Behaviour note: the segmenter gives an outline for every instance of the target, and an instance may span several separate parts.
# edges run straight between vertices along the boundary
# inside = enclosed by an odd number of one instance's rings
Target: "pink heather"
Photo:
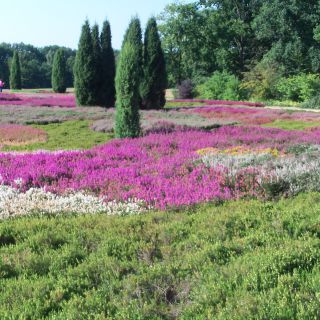
[[[110,200],[125,200],[129,198],[139,198],[158,208],[174,207],[221,199],[228,199],[238,196],[243,190],[243,185],[237,186],[238,192],[229,188],[223,168],[208,168],[198,164],[194,161],[199,157],[194,151],[207,147],[224,148],[241,145],[265,148],[270,147],[282,150],[290,146],[300,144],[320,144],[320,129],[306,132],[292,131],[255,127],[223,127],[211,132],[207,132],[196,130],[174,132],[169,134],[151,134],[145,137],[134,139],[114,140],[107,144],[87,151],[79,151],[55,153],[17,154],[0,154],[0,174],[4,183],[8,185],[15,185],[14,181],[18,178],[22,178],[22,185],[16,186],[26,190],[32,187],[44,187],[48,190],[59,193],[63,193],[69,190],[80,190],[106,196]]]

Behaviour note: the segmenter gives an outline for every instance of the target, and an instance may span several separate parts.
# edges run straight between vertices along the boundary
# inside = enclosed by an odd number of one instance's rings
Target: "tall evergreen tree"
[[[103,25],[101,36],[101,63],[102,71],[101,94],[101,101],[103,106],[108,107],[113,107],[115,103],[115,75],[116,71],[115,62],[115,58],[114,53],[111,42],[112,37],[111,36],[111,30],[109,22],[106,20]]]
[[[123,47],[125,43],[130,42],[133,47],[135,48],[137,63],[137,72],[139,76],[139,86],[140,102],[141,100],[141,85],[143,73],[143,53],[142,32],[141,25],[140,21],[138,17],[133,17],[130,22],[128,29],[126,31],[123,42],[122,47]]]
[[[65,93],[66,91],[67,85],[67,71],[66,60],[64,52],[64,50],[60,48],[56,52],[54,56],[52,68],[52,87],[54,92],[59,93]]]
[[[139,112],[140,98],[139,91],[140,75],[139,71],[140,69],[137,48],[131,41],[127,41],[122,47],[116,74],[116,90],[117,94],[116,105],[116,122],[115,129],[116,137],[120,138],[131,137],[137,137],[140,133],[140,119]]]
[[[95,98],[94,104],[97,105],[102,105],[102,101],[101,90],[103,74],[102,70],[101,55],[101,46],[99,32],[99,25],[95,24],[92,29],[92,33],[93,53],[95,69],[94,90],[94,100]]]
[[[145,31],[144,42],[143,76],[141,88],[142,102],[142,109],[161,109],[165,104],[165,91],[167,83],[166,78],[167,80],[164,54],[162,49],[156,21],[155,18],[150,18]]]
[[[21,71],[20,60],[19,55],[17,51],[14,51],[14,53],[11,65],[10,72],[10,88],[12,89],[16,89],[20,90],[22,87],[21,75]]]
[[[79,42],[78,49],[76,56],[74,68],[74,84],[76,96],[77,104],[85,106],[92,105],[96,104],[95,79],[95,62],[93,50],[93,44],[91,32],[90,27],[88,20],[86,20],[83,26]]]

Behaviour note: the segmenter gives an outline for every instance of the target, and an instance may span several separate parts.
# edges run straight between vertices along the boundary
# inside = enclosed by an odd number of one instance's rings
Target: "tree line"
[[[56,46],[48,46],[40,48],[22,43],[18,44],[14,44],[0,43],[0,77],[9,87],[10,71],[11,65],[13,60],[14,52],[18,52],[21,71],[21,86],[24,88],[51,88],[52,69],[54,56],[59,49],[63,49],[66,59],[66,83],[68,87],[73,87],[73,67],[76,54],[76,51],[69,48]]]
[[[282,91],[277,89],[279,79],[285,79],[304,74],[318,74],[320,70],[320,2],[316,0],[271,0],[267,1],[259,0],[198,0],[191,3],[185,4],[179,3],[169,4],[158,17],[159,28],[161,35],[167,66],[169,86],[173,87],[180,84],[186,79],[190,79],[194,84],[199,85],[204,83],[215,74],[215,78],[225,84],[226,75],[231,75],[241,82],[241,89],[254,96],[264,98],[271,98]],[[305,85],[301,83],[303,77],[293,79],[290,83],[300,81],[300,86]],[[228,79],[235,85],[234,79]]]

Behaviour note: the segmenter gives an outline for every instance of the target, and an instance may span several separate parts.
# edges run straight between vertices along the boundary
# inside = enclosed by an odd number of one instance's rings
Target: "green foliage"
[[[58,49],[55,54],[54,56],[52,70],[52,87],[54,92],[61,93],[65,93],[67,88],[66,86],[67,82],[66,65],[66,61],[63,49]]]
[[[140,114],[139,116],[140,96],[139,92],[141,77],[139,59],[140,52],[137,46],[129,40],[126,41],[122,48],[116,74],[116,85],[117,99],[116,106],[116,120],[115,129],[116,137],[120,138],[129,137],[137,137],[140,133]]]
[[[89,22],[86,20],[83,26],[79,42],[74,68],[74,78],[75,82],[74,84],[76,96],[77,103],[78,105],[87,106],[94,105],[96,102],[96,74],[96,67],[94,54],[93,47],[93,42]]]
[[[319,222],[320,196],[317,192],[278,202],[237,201],[219,205],[205,205],[182,212],[159,212],[146,215],[122,217],[111,217],[104,215],[70,215],[54,217],[47,216],[12,219],[0,222],[0,319],[140,319],[267,319],[300,320],[318,319],[320,315],[320,302],[318,298],[320,279]]]
[[[244,77],[241,83],[240,87],[248,93],[251,98],[261,100],[272,99],[276,98],[276,85],[281,77],[282,73],[278,66],[275,64],[269,63],[263,60],[256,64],[253,68],[248,71],[244,73]]]
[[[19,55],[17,51],[15,51],[13,57],[11,64],[10,73],[10,88],[18,90],[22,88],[21,79],[21,71],[20,60]]]
[[[144,42],[144,57],[143,64],[144,68],[141,88],[142,100],[142,109],[161,109],[165,104],[165,92],[167,83],[166,78],[166,72],[164,54],[161,45],[157,24],[155,18],[150,18],[145,31]]]
[[[279,80],[276,86],[276,89],[281,99],[297,101],[303,102],[308,100],[312,98],[319,91],[320,87],[320,79],[318,75],[312,74],[301,74],[296,76],[292,76],[288,78],[283,78]]]
[[[314,96],[310,98],[312,99],[310,99],[304,103],[302,105],[303,108],[314,109],[320,109],[320,96],[318,93]]]
[[[111,31],[109,22],[106,20],[103,25],[101,36],[101,62],[102,72],[101,95],[101,102],[103,106],[108,107],[113,107],[115,103],[115,75],[116,71],[115,62],[115,57],[111,42]]]
[[[240,88],[240,83],[239,79],[235,76],[224,72],[215,72],[206,82],[200,85],[196,89],[200,98],[207,99],[232,100],[239,100],[243,97],[243,93]]]
[[[48,140],[45,142],[41,142],[23,146],[9,146],[4,149],[7,151],[24,151],[47,150],[64,150],[87,149],[94,147],[96,145],[104,143],[111,139],[111,135],[91,130],[89,126],[90,122],[86,120],[75,120],[59,123],[53,123],[42,125],[32,125],[33,127],[42,129],[46,131],[48,135]]]
[[[102,105],[102,92],[101,94],[102,86],[102,80],[103,76],[102,67],[102,63],[101,59],[102,59],[101,45],[99,31],[99,27],[96,23],[92,28],[92,32],[91,33],[92,37],[93,51],[93,56],[95,69],[94,76],[94,89],[93,87],[94,93],[94,105]]]
[[[39,48],[21,43],[16,44],[0,43],[0,75],[2,80],[9,84],[9,67],[14,51],[18,51],[21,65],[21,80],[23,88],[49,88],[52,84],[52,68],[54,55],[58,49],[63,49],[67,60],[66,75],[67,87],[73,87],[73,65],[76,52],[70,48],[55,46],[55,45]]]
[[[306,72],[318,73],[320,69],[320,14],[320,4],[318,0],[302,1],[294,1],[272,0],[268,1],[256,0],[201,0],[186,4],[176,3],[167,6],[158,18],[167,65],[169,84],[172,88],[185,79],[195,79],[202,76],[209,77],[216,70],[230,73],[242,78],[243,73],[250,71],[250,67],[263,60],[282,69],[286,76]],[[265,90],[266,83],[260,88],[256,87],[258,96]]]
[[[137,69],[137,73],[139,77],[139,92],[140,100],[139,105],[141,105],[141,89],[143,74],[143,53],[142,32],[141,25],[140,21],[138,17],[134,17],[130,22],[125,34],[124,39],[122,45],[122,50],[126,42],[127,43],[130,42],[136,52],[135,57],[137,59],[137,63],[136,67]]]
[[[166,6],[163,12],[158,16],[159,26],[159,30],[161,34],[162,45],[165,54],[168,77],[168,83],[170,87],[174,87],[185,79],[193,78],[198,74],[207,76],[214,71],[216,66],[215,61],[215,57],[213,54],[213,44],[215,40],[214,33],[209,31],[206,27],[210,25],[212,21],[209,22],[209,18],[205,11],[202,11],[197,3],[184,4],[174,3]]]
[[[316,14],[319,10],[320,6],[318,0],[302,1],[293,1],[272,0],[268,1],[261,1],[259,11],[255,16],[252,25],[255,32],[255,37],[264,44],[264,56],[275,63],[284,67],[286,75],[295,74],[303,72],[318,72],[320,69],[320,61],[319,56],[320,50],[319,45],[314,38],[314,31],[319,22],[319,16]]]

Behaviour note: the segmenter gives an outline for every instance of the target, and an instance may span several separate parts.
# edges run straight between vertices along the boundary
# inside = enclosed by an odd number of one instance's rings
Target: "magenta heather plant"
[[[205,118],[217,121],[226,121],[226,120],[248,125],[261,125],[274,122],[276,120],[290,120],[307,122],[311,122],[320,121],[320,115],[313,112],[296,112],[290,113],[285,110],[276,110],[270,109],[252,108],[230,107],[221,106],[219,107],[207,106],[209,107],[200,107],[190,108],[182,111],[185,113],[194,115],[195,114],[200,115]]]
[[[234,146],[250,146],[262,148],[274,148],[284,151],[293,146],[303,144],[320,144],[320,129],[308,132],[293,131],[256,127],[223,127],[210,132],[206,132],[197,130],[181,131],[165,134],[151,134],[142,138],[132,139],[114,140],[107,144],[87,151],[54,153],[18,154],[0,154],[0,173],[3,184],[14,186],[17,179],[22,179],[17,187],[26,190],[33,187],[42,187],[49,191],[61,194],[71,191],[82,191],[102,196],[106,196],[107,200],[124,200],[135,198],[146,201],[146,203],[161,209],[195,204],[208,201],[229,199],[235,196],[234,191],[226,182],[225,171],[218,167],[210,168],[196,160],[201,158],[195,151],[203,148],[212,147],[222,149]]]
[[[0,94],[0,105],[7,105],[40,106],[48,106],[50,107],[55,106],[72,108],[76,106],[75,103],[75,99],[74,95],[68,94],[54,94],[43,93],[39,94]]]

